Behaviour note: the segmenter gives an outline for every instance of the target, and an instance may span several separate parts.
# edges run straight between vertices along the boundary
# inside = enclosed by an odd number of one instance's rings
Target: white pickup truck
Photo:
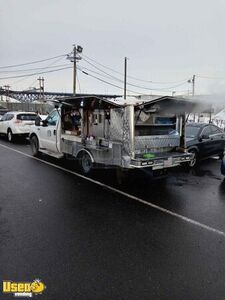
[[[185,116],[180,111],[176,113],[169,111],[168,116],[165,115],[164,106],[171,108],[174,99],[162,97],[154,101],[144,102],[137,99],[118,101],[105,99],[94,96],[87,97],[73,97],[60,100],[57,106],[39,126],[32,126],[30,133],[30,139],[32,152],[35,157],[41,152],[59,158],[65,155],[78,159],[83,173],[89,173],[95,164],[102,164],[109,167],[118,167],[126,169],[143,168],[150,168],[153,170],[160,170],[174,167],[190,161],[191,155],[186,151],[185,146],[184,132],[185,128]],[[176,107],[180,106],[175,103]]]

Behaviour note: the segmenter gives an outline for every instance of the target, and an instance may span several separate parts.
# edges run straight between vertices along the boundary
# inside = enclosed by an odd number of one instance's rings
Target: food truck
[[[187,152],[185,144],[185,128],[186,118],[185,113],[191,110],[192,105],[189,101],[173,97],[156,97],[150,100],[144,100],[134,97],[124,99],[120,98],[112,99],[94,96],[88,96],[84,97],[69,97],[56,100],[55,108],[41,124],[32,126],[30,134],[31,149],[34,156],[44,153],[54,157],[60,158],[64,156],[77,159],[80,167],[83,173],[88,173],[92,170],[94,166],[103,165],[106,167],[117,167],[123,169],[140,169],[149,168],[153,171],[158,170],[162,170],[174,167],[187,163],[191,160],[191,155]]]

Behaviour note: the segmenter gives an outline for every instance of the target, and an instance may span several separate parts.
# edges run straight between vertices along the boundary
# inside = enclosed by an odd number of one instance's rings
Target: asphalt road
[[[31,281],[38,277],[46,284],[46,290],[36,298],[51,300],[66,299],[82,300],[169,299],[225,299],[225,183],[219,171],[219,160],[211,159],[201,163],[198,169],[193,171],[174,170],[165,181],[150,180],[148,175],[138,173],[129,175],[123,184],[117,184],[115,172],[110,170],[96,170],[91,178],[97,182],[93,182],[77,176],[77,171],[73,161],[59,161],[43,156],[42,160],[36,160],[29,156],[30,152],[29,145],[22,143],[10,144],[0,138],[0,280]],[[4,294],[0,299],[14,299],[13,295]],[[107,185],[114,187],[114,191]],[[103,187],[98,182],[103,182]]]

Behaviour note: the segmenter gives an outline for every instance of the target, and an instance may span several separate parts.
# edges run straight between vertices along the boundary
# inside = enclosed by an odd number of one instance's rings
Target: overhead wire
[[[11,79],[24,77],[28,77],[41,74],[45,74],[59,71],[67,69],[71,69],[72,67],[73,66],[70,66],[66,67],[53,70],[46,71],[42,72],[38,72],[30,74],[17,75],[15,76],[0,77],[0,80],[7,79]]]
[[[185,80],[180,83],[176,85],[171,87],[160,88],[150,87],[152,88],[148,87],[142,86],[135,84],[133,84],[129,82],[127,82],[127,85],[141,89],[148,90],[159,90],[157,91],[166,90],[164,91],[176,88],[180,86],[182,86],[182,85],[187,83],[187,80]],[[92,66],[101,72],[114,79],[121,82],[125,82],[124,81],[106,72],[93,64],[94,63],[88,62],[85,58],[84,61],[85,61]]]
[[[68,55],[64,54],[53,57],[49,58],[21,64],[0,67],[0,69],[12,68],[20,66],[30,65],[51,60],[58,58],[58,59],[49,65],[45,67],[34,68],[19,70],[6,70],[0,71],[0,73],[24,72],[40,70],[47,70],[43,72],[36,72],[29,74],[25,74],[12,76],[8,76],[0,77],[0,80],[7,79],[23,78],[16,81],[19,82],[24,80],[28,77],[36,76],[37,75],[50,73],[73,68],[68,64],[64,64],[55,66],[51,66],[61,59]],[[118,88],[123,89],[124,88],[115,84],[83,71],[82,69],[87,70],[98,75],[99,76],[109,78],[121,83],[124,83],[124,80],[112,75],[95,65],[97,64],[118,74],[123,75],[123,74],[92,59],[87,56],[82,54],[82,59],[87,63],[102,73],[99,73],[93,70],[83,67],[80,70],[81,72],[105,83]],[[179,84],[169,87],[159,88],[142,86],[128,82],[127,81],[127,85],[140,89],[148,90],[152,92],[153,91],[160,91],[165,92],[183,85],[188,81],[186,79],[178,82]],[[139,79],[131,76],[127,76],[128,78],[132,78],[139,81],[151,83],[156,83],[156,82]],[[134,93],[139,94],[141,93],[131,90],[126,90]],[[94,63],[90,62],[89,60],[93,61]],[[54,70],[48,70],[52,68]]]
[[[52,66],[62,60],[64,57],[61,57],[57,59],[49,64],[48,64],[47,68],[50,68],[55,67],[57,66]],[[36,82],[34,81],[33,80],[32,85],[31,83],[28,88],[33,85],[33,82]],[[23,79],[23,80],[27,80],[25,79],[27,78]],[[61,66],[63,66],[62,64]],[[58,66],[59,68],[59,65]]]
[[[133,76],[128,75],[127,77],[133,79],[137,81],[149,83],[161,84],[165,84],[180,83],[185,81],[189,79],[189,77],[179,81],[167,81],[169,82],[164,81],[160,82],[161,81],[153,81],[141,79]],[[89,60],[109,70],[118,74],[122,75],[124,74],[120,72],[115,70],[114,69],[107,66],[103,64],[102,64],[95,60],[91,58],[86,55],[82,54],[82,57],[84,60],[83,56],[84,57]]]
[[[225,80],[225,77],[216,77],[206,76],[200,75],[196,75],[196,77],[205,79],[209,79],[222,80],[220,79]]]
[[[127,82],[127,85],[141,89],[152,91],[165,91],[165,92],[175,88],[184,85],[182,84],[186,84],[186,80],[185,82],[182,82],[182,83],[175,86],[164,88],[145,87],[134,84]],[[97,67],[96,69],[97,69],[101,72],[102,72],[107,75],[106,76],[101,74],[97,72],[84,67],[82,67],[82,68],[94,73],[95,73],[100,76],[104,77],[104,76],[108,78],[109,77],[113,79],[122,83],[124,82],[124,81],[116,77],[111,75]]]
[[[84,74],[91,77],[96,79],[97,80],[112,86],[122,90],[124,90],[124,88],[122,87],[107,81],[96,76],[81,70],[82,69],[77,69],[80,71]],[[128,89],[127,90],[127,91],[138,95],[148,95],[150,94],[140,93],[140,92]],[[164,90],[163,92],[165,92]]]
[[[4,71],[0,71],[0,73],[17,73],[31,71],[42,70],[47,69],[61,67],[68,66],[71,64],[66,63],[68,64],[64,64],[53,66],[49,66],[36,68],[24,69],[16,70]]]
[[[109,82],[98,77],[86,72],[79,69],[78,70],[80,71],[84,74],[93,78],[97,79],[97,80],[112,86],[123,90],[123,88],[119,86]],[[133,91],[127,89],[127,91],[138,94],[140,93]]]
[[[63,57],[61,57],[57,59],[49,64],[45,67],[41,68],[37,68],[31,69],[29,70],[44,69],[53,68],[60,67],[60,65],[56,66],[52,66],[56,63],[63,59]],[[17,82],[21,82],[24,81],[28,79],[27,77],[23,77],[22,80],[20,77],[20,79],[15,81],[12,83],[11,84],[13,85],[19,83]],[[34,82],[36,82],[37,79],[36,79],[28,86],[32,86]],[[35,75],[37,74],[33,75],[33,76],[37,76]],[[63,66],[62,64],[61,66]],[[32,77],[31,75],[30,77]]]
[[[40,60],[38,60],[34,61],[21,64],[12,65],[4,66],[0,66],[0,69],[12,68],[22,66],[34,64],[47,61],[57,58],[61,57],[65,57],[66,55],[67,54],[64,54],[60,55],[44,59]]]

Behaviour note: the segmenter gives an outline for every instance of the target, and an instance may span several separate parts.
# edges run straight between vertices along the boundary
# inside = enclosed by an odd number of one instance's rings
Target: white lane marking
[[[175,217],[193,225],[197,226],[201,228],[212,232],[222,236],[225,237],[225,232],[219,230],[189,218],[169,210],[162,207],[146,201],[142,199],[117,189],[95,180],[75,172],[56,165],[52,163],[48,162],[32,156],[23,152],[4,145],[0,143],[0,146],[20,154],[41,162],[50,166],[54,167],[63,171],[74,175],[81,178],[112,191],[131,199],[143,204],[160,211],[169,215]]]

